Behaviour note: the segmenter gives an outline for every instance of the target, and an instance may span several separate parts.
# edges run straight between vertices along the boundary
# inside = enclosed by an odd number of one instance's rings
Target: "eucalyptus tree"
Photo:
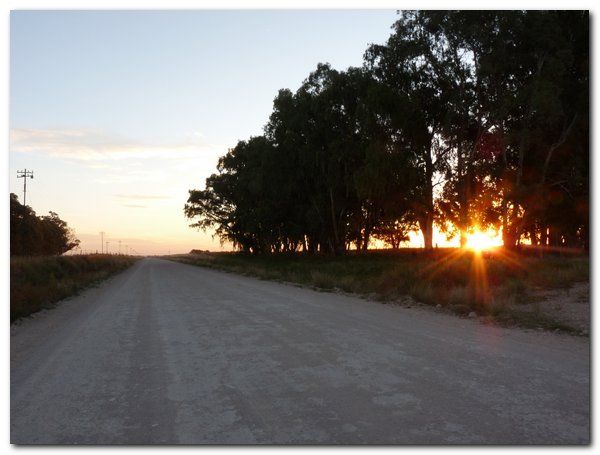
[[[499,13],[500,19],[496,28],[497,42],[501,44],[491,48],[487,59],[479,70],[501,82],[494,87],[496,101],[490,108],[490,115],[495,117],[504,142],[498,191],[501,198],[501,214],[505,245],[514,246],[527,234],[534,243],[567,244],[577,242],[585,245],[588,228],[588,205],[589,139],[588,106],[589,88],[588,61],[589,19],[587,11],[526,11]]]
[[[437,32],[439,41],[444,43],[440,59],[447,70],[445,90],[449,93],[445,96],[449,108],[443,127],[443,141],[449,150],[445,157],[443,187],[436,205],[438,209],[441,227],[451,234],[459,234],[461,247],[465,245],[468,231],[472,229],[485,229],[491,226],[499,227],[499,212],[494,171],[502,151],[503,141],[498,132],[498,120],[493,114],[498,92],[502,90],[501,73],[481,71],[486,64],[494,63],[507,57],[502,46],[511,41],[509,36],[499,36],[499,23],[504,19],[505,13],[490,11],[442,11],[428,13],[432,26]]]
[[[220,158],[217,168],[219,172],[207,178],[204,190],[191,190],[188,201],[184,209],[186,216],[191,219],[198,218],[191,226],[206,230],[212,228],[216,229],[216,234],[224,241],[229,241],[242,250],[256,253],[269,251],[273,245],[279,241],[281,206],[284,202],[277,197],[283,194],[284,186],[278,190],[274,184],[279,173],[271,167],[277,164],[274,159],[275,152],[273,147],[262,135],[240,142],[224,156]]]
[[[264,131],[287,160],[294,163],[295,174],[289,176],[288,185],[302,189],[303,197],[298,200],[298,213],[303,215],[308,249],[341,253],[354,243],[361,249],[367,249],[372,231],[384,216],[399,216],[400,186],[410,180],[398,178],[404,168],[393,153],[393,142],[390,137],[388,122],[378,106],[388,99],[386,89],[374,80],[369,72],[362,68],[351,68],[344,72],[335,71],[328,65],[321,64],[305,81],[295,94],[286,90],[280,92],[274,103],[274,111]],[[396,197],[396,204],[389,204]]]
[[[420,175],[410,154],[404,153],[404,144],[400,142],[395,134],[393,117],[389,114],[393,110],[394,95],[390,87],[377,80],[371,71],[364,68],[351,68],[343,74],[345,85],[345,95],[351,107],[348,111],[352,124],[349,133],[354,139],[356,149],[355,156],[356,166],[353,170],[353,185],[357,195],[361,234],[356,245],[364,250],[368,248],[370,237],[383,224],[398,227],[400,236],[408,228],[413,226],[407,217],[411,211],[414,188],[418,187]]]
[[[446,165],[445,156],[450,150],[443,140],[443,132],[451,110],[450,98],[452,79],[449,67],[445,65],[446,42],[441,37],[438,20],[436,16],[427,12],[415,11],[401,12],[401,17],[394,25],[394,32],[384,45],[372,45],[365,54],[365,64],[377,81],[389,87],[394,101],[390,107],[389,115],[392,123],[392,136],[407,157],[406,162],[419,171],[411,196],[412,205],[411,210],[413,218],[418,224],[423,236],[425,248],[433,248],[433,227],[435,211],[434,190],[436,176]]]
[[[416,225],[421,230],[426,248],[433,247],[433,221],[464,242],[470,228],[502,227],[506,246],[514,246],[527,235],[533,243],[588,245],[589,225],[588,23],[587,13],[546,11],[411,11],[402,13],[388,42],[367,49],[364,67],[339,71],[320,63],[296,92],[281,89],[274,101],[272,113],[264,129],[264,135],[241,142],[219,161],[218,172],[207,179],[205,190],[192,190],[184,211],[189,218],[199,217],[193,225],[202,228],[214,227],[221,239],[232,241],[243,250],[257,252],[303,251],[341,253],[352,245],[367,250],[372,235],[396,247]]]
[[[339,253],[345,251],[351,238],[349,230],[349,219],[360,204],[354,186],[354,175],[361,168],[364,154],[361,148],[361,138],[356,132],[356,100],[359,94],[353,90],[345,74],[332,69],[329,65],[320,64],[315,71],[311,73],[297,92],[297,96],[309,104],[308,119],[301,129],[306,139],[306,148],[304,152],[312,159],[313,198],[320,214],[325,242],[320,245],[330,252]]]
[[[315,106],[314,95],[304,90],[293,93],[288,89],[280,91],[273,104],[274,108],[265,129],[265,134],[275,145],[286,162],[290,164],[294,171],[286,175],[288,187],[294,188],[297,197],[294,202],[295,216],[303,236],[303,248],[308,251],[315,252],[320,249],[333,250],[333,243],[329,234],[329,218],[326,182],[321,178],[326,171],[322,147],[316,145],[318,136],[323,133],[317,129],[321,123],[318,118],[318,110]]]
[[[589,20],[586,12],[544,11],[418,11],[402,13],[388,42],[382,46],[371,46],[366,54],[366,63],[377,79],[391,87],[397,96],[394,111],[396,133],[421,171],[421,179],[414,193],[414,217],[423,232],[426,247],[431,247],[431,227],[436,207],[439,224],[460,232],[463,243],[469,227],[502,226],[505,244],[513,247],[526,235],[534,242],[572,243],[576,237],[584,243],[589,228],[587,200],[588,152],[588,58]],[[436,197],[435,186],[438,182],[444,186]],[[554,232],[554,239],[541,238]]]

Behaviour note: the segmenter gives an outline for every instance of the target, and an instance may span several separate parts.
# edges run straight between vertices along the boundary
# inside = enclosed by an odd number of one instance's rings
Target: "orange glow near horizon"
[[[499,234],[495,232],[491,231],[484,231],[476,230],[467,236],[467,240],[466,247],[477,252],[479,252],[493,248],[502,245],[502,240]]]

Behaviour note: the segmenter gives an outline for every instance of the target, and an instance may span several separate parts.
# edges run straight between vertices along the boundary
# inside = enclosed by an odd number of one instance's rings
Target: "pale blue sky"
[[[260,133],[271,111],[273,99],[281,87],[295,90],[319,62],[328,62],[338,69],[362,65],[362,56],[369,43],[384,43],[396,18],[395,10],[322,11],[248,11],[156,11],[152,12],[98,11],[15,11],[11,13],[10,102],[11,141],[10,158],[10,189],[22,197],[21,180],[15,179],[16,169],[33,168],[36,173],[27,201],[39,213],[55,210],[77,230],[85,249],[98,249],[97,231],[108,231],[112,240],[125,239],[144,253],[187,251],[193,247],[217,249],[219,243],[188,228],[182,212],[188,189],[202,186],[205,178],[214,170],[217,158],[238,141]]]
[[[337,68],[360,64],[368,43],[385,41],[397,14],[388,10],[366,10],[362,11],[241,11],[149,12],[13,12],[11,20],[11,119],[13,126],[46,127],[54,125],[85,125],[139,137],[169,139],[183,131],[202,131],[217,140],[234,140],[259,133],[271,109],[272,101],[278,89],[285,87],[296,88],[318,62],[327,61]]]

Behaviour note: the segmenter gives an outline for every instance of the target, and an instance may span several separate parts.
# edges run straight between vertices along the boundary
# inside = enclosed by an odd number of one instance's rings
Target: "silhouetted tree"
[[[184,211],[194,227],[215,229],[218,236],[245,251],[258,253],[294,251],[341,253],[353,246],[366,250],[372,236],[395,248],[416,228],[422,232],[425,248],[432,248],[434,223],[449,235],[458,234],[463,245],[470,229],[502,228],[505,246],[514,246],[527,237],[533,244],[589,247],[589,94],[588,55],[589,19],[587,11],[402,11],[386,44],[368,47],[363,67],[339,71],[320,63],[296,91],[279,90],[263,135],[240,142],[219,160],[217,171],[206,180],[205,190],[192,190]]]
[[[43,255],[60,255],[76,247],[80,243],[65,221],[61,220],[55,212],[51,212],[46,216],[38,217],[30,207],[22,205],[15,194],[10,193],[10,253],[14,256]]]

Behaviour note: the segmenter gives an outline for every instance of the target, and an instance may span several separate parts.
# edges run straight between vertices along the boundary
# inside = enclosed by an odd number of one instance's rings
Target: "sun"
[[[496,240],[493,236],[481,231],[476,231],[468,235],[467,240],[466,247],[475,251],[480,252],[492,248],[496,246]]]

